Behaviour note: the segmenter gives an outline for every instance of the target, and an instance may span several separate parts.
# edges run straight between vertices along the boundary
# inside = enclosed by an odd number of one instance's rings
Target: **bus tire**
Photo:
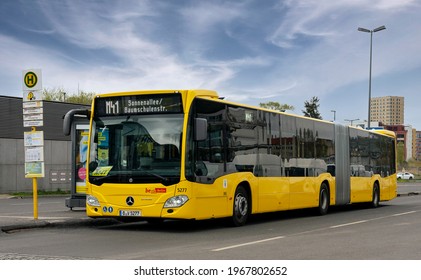
[[[317,209],[319,215],[326,215],[328,211],[329,207],[329,202],[330,200],[329,195],[329,191],[328,187],[326,183],[322,183],[319,194],[319,205]]]
[[[246,190],[243,186],[239,185],[236,190],[234,198],[233,209],[232,224],[235,226],[244,226],[248,218],[250,211],[250,198]]]
[[[370,204],[372,208],[377,208],[379,206],[380,202],[380,190],[379,185],[376,181],[373,186],[373,191],[371,204]]]

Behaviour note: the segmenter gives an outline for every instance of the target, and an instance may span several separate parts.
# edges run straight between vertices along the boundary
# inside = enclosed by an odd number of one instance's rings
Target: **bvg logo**
[[[27,72],[24,77],[24,82],[27,88],[32,88],[37,84],[38,80],[38,79],[37,75],[33,72]]]

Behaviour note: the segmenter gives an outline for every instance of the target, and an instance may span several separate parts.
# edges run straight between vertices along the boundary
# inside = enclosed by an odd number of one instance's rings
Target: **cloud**
[[[418,53],[421,46],[421,35],[416,28],[421,25],[420,6],[416,1],[390,1],[383,0],[371,1],[369,6],[364,0],[346,0],[333,2],[325,0],[261,1],[133,1],[119,2],[71,1],[50,2],[38,1],[28,10],[15,1],[16,12],[5,11],[0,21],[0,58],[2,62],[1,77],[3,93],[20,95],[21,89],[20,76],[23,69],[42,68],[45,87],[62,87],[70,93],[76,93],[78,89],[96,92],[122,91],[142,89],[191,88],[204,88],[215,89],[230,100],[253,104],[270,101],[276,101],[300,108],[304,101],[313,96],[318,96],[326,110],[338,106],[332,103],[354,96],[349,102],[357,102],[361,108],[366,105],[369,53],[369,34],[358,32],[357,27],[373,28],[385,24],[387,30],[374,34],[373,55],[373,89],[376,94],[409,94],[419,82],[400,84],[400,79],[386,78],[404,74],[410,78],[421,69],[421,58]],[[28,22],[16,22],[13,16],[23,11]]]
[[[419,59],[409,58],[408,53],[401,50],[406,50],[415,56],[417,45],[411,44],[406,36],[397,35],[396,22],[391,22],[387,17],[396,12],[397,7],[409,14],[414,1],[372,1],[368,7],[366,1],[349,1],[333,2],[329,1],[293,1],[287,2],[287,8],[283,7],[285,14],[279,26],[272,34],[267,37],[268,42],[286,50],[294,60],[288,59],[288,70],[280,73],[293,73],[300,80],[299,85],[308,85],[304,90],[316,90],[318,94],[323,94],[350,83],[361,80],[366,77],[368,71],[359,71],[358,69],[366,69],[368,60],[369,37],[356,30],[360,23],[361,14],[366,14],[369,6],[371,10],[379,9],[385,10],[376,18],[379,22],[387,24],[387,30],[375,35],[375,43],[376,75],[386,73],[407,67],[412,61],[414,68],[420,63]],[[420,42],[420,38],[414,39],[414,32],[409,32],[414,42]],[[391,60],[390,53],[397,53]],[[390,38],[400,37],[402,41]]]
[[[133,22],[147,17],[156,15],[154,11],[151,9],[148,1],[127,1],[124,3],[116,2],[101,4],[97,2],[75,1],[67,1],[55,2],[39,1],[40,8],[44,16],[56,31],[56,36],[62,37],[65,42],[81,47],[94,49],[112,46],[122,35],[124,38],[124,32],[133,28]]]
[[[281,12],[285,12],[284,16],[280,19],[279,27],[271,34],[267,37],[267,41],[281,48],[292,48],[297,46],[296,41],[301,38],[310,37],[321,40],[325,39],[325,37],[335,36],[344,32],[347,28],[349,24],[356,24],[357,18],[360,19],[362,14],[367,14],[396,13],[399,11],[413,7],[418,4],[413,0],[407,0],[403,1],[397,0],[378,0],[370,1],[369,5],[366,0],[346,0],[333,2],[329,0],[322,0],[318,1],[310,0],[299,0],[297,1],[286,1],[284,5],[277,7]],[[378,19],[383,16],[377,16]]]
[[[179,13],[184,21],[186,28],[195,33],[208,33],[210,29],[214,28],[220,24],[227,24],[240,18],[244,18],[247,12],[243,8],[243,4],[238,2],[222,1],[215,1],[211,2],[201,1],[197,1],[196,5],[186,6],[180,9]]]

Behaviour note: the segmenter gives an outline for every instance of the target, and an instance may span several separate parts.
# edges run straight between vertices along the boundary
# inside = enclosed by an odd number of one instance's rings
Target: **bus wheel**
[[[377,208],[379,206],[380,202],[380,189],[378,183],[375,183],[373,187],[373,191],[372,198],[371,207],[373,208]]]
[[[232,221],[234,226],[243,226],[246,222],[250,212],[250,206],[249,197],[247,192],[244,187],[240,185],[240,186],[237,187],[235,194],[233,208],[233,212]]]
[[[322,183],[321,188],[320,186],[319,200],[318,213],[319,215],[323,215],[327,214],[329,206],[329,192],[326,183]]]

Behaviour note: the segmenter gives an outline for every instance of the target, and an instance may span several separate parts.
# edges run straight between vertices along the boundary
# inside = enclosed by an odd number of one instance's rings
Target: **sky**
[[[373,34],[372,49],[372,77],[371,96],[405,96],[405,123],[421,131],[421,0],[415,0],[178,0],[127,0],[123,1],[89,0],[1,0],[0,5],[0,95],[22,97],[22,71],[28,69],[41,69],[43,89],[62,89],[69,95],[82,91],[99,93],[153,89],[214,89],[227,100],[253,105],[273,101],[294,106],[292,113],[303,115],[304,103],[314,96],[319,98],[319,111],[323,119],[345,123],[349,120],[367,120],[368,112],[370,49],[370,33],[358,32],[358,26],[371,30],[383,25],[387,28]]]

